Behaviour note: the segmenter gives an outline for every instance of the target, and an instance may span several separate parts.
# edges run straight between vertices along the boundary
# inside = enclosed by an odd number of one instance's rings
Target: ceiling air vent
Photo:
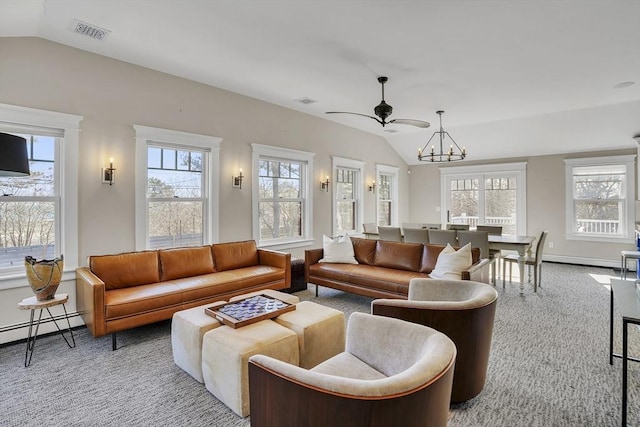
[[[93,38],[100,41],[104,40],[111,32],[110,30],[107,30],[88,23],[76,19],[75,25],[74,32]]]
[[[317,100],[312,99],[308,97],[305,97],[297,99],[294,101],[301,103],[305,105],[308,105],[317,102]]]

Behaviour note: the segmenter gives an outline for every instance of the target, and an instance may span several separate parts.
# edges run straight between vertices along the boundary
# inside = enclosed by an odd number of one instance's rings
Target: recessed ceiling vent
[[[75,24],[74,32],[93,38],[100,41],[104,40],[111,32],[111,31],[96,26],[76,19]]]
[[[302,98],[297,99],[294,101],[301,103],[305,105],[308,105],[316,102],[318,101],[308,97],[304,97]]]

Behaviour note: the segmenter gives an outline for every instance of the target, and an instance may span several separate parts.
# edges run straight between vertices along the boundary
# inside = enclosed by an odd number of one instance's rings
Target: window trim
[[[390,226],[400,226],[399,217],[399,195],[398,193],[399,185],[398,181],[399,177],[399,167],[381,164],[376,164],[376,181],[379,185],[380,181],[380,174],[391,175],[392,179],[391,193],[392,197],[391,200],[392,204],[390,212],[391,217]],[[376,188],[375,197],[375,223],[378,224],[379,218],[379,196],[380,192]]]
[[[75,270],[78,266],[79,255],[78,234],[78,188],[79,144],[80,123],[84,116],[0,103],[0,116],[3,122],[32,127],[39,127],[62,130],[63,135],[62,143],[55,149],[59,151],[59,163],[55,172],[59,181],[58,191],[60,215],[59,227],[60,243],[60,253],[64,255],[64,266],[63,281],[75,279]],[[4,275],[0,274],[0,290],[27,286],[24,279],[27,274],[23,271],[18,274],[12,273]]]
[[[617,243],[634,241],[635,223],[635,193],[636,189],[635,164],[636,155],[621,155],[619,156],[591,157],[583,158],[565,159],[565,201],[566,205],[565,239],[570,240]],[[579,234],[574,232],[574,225],[573,172],[574,167],[602,166],[605,165],[624,165],[626,170],[625,197],[625,206],[623,222],[625,229],[625,234],[620,236],[608,235],[604,236]]]
[[[259,247],[269,248],[276,250],[282,250],[312,245],[315,240],[313,236],[313,194],[311,184],[313,180],[313,162],[315,153],[285,148],[252,143],[252,221],[253,237]],[[267,242],[260,242],[259,197],[259,162],[262,157],[270,157],[285,160],[297,161],[306,163],[305,172],[303,183],[302,231],[302,237],[293,239],[279,239]]]
[[[527,235],[527,187],[526,176],[527,162],[515,162],[511,163],[490,164],[467,166],[441,167],[440,170],[441,195],[441,222],[446,225],[447,219],[446,213],[449,206],[448,188],[447,184],[452,176],[463,178],[480,177],[482,181],[481,186],[484,190],[484,179],[491,176],[496,176],[501,177],[507,174],[515,174],[517,178],[516,206],[516,210],[518,217],[516,233],[519,235]],[[483,204],[478,208],[484,210]]]
[[[351,234],[355,234],[359,233],[364,221],[364,178],[363,180],[365,162],[336,156],[332,156],[333,191],[334,196],[332,199],[332,232],[334,236],[338,234],[337,223],[337,210],[338,206],[337,193],[337,172],[338,168],[348,168],[358,171],[358,184],[354,189],[355,193],[356,209],[354,229],[346,231]]]
[[[222,138],[211,136],[139,125],[134,125],[136,146],[135,151],[135,246],[137,251],[146,250],[148,246],[148,216],[146,192],[147,188],[147,148],[150,143],[158,143],[167,147],[174,146],[201,148],[210,150],[206,167],[208,171],[208,181],[204,190],[208,192],[208,202],[205,208],[207,224],[205,224],[204,244],[209,244],[219,241],[219,194],[220,150]]]

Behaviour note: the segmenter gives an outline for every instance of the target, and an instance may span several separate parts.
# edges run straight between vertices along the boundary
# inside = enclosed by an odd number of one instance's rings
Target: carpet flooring
[[[621,359],[615,359],[612,367],[608,362],[609,314],[609,279],[617,277],[612,269],[544,263],[543,286],[534,294],[531,286],[526,286],[524,295],[520,295],[517,283],[498,286],[499,295],[487,381],[482,394],[467,402],[452,406],[449,427],[577,426],[619,426],[621,418]],[[59,335],[50,335],[38,339],[30,368],[23,367],[25,342],[0,346],[0,426],[230,426],[248,426],[251,420],[237,416],[173,363],[170,339],[170,322],[166,321],[118,333],[119,349],[112,353],[110,337],[93,338],[84,327],[75,329],[77,348],[69,349]],[[371,299],[320,287],[319,298],[314,296],[314,288],[311,284],[308,290],[297,293],[298,297],[343,310],[347,316],[354,311],[369,312]],[[640,427],[640,363],[629,362],[629,426]],[[640,330],[630,327],[630,354],[640,357]],[[615,326],[615,351],[621,353],[621,322],[617,315]]]

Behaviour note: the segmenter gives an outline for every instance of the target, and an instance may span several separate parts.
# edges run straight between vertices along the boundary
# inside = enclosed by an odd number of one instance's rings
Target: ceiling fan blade
[[[413,119],[394,119],[387,122],[390,123],[401,124],[414,126],[422,128],[426,128],[430,127],[430,123],[425,121]]]
[[[327,112],[324,114],[348,114],[361,116],[366,117],[372,119],[376,121],[384,126],[384,124],[382,121],[375,117],[368,115],[359,113],[347,112],[329,111],[331,112]]]

